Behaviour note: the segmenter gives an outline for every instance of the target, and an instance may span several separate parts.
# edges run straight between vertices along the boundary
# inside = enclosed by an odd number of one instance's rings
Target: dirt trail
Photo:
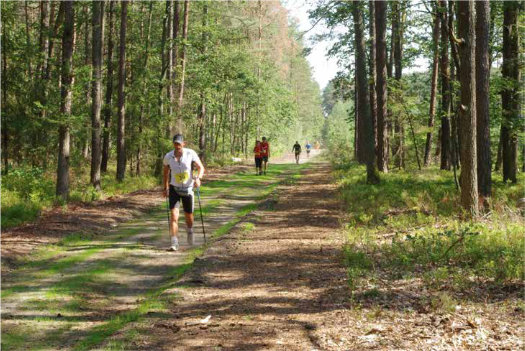
[[[429,350],[509,350],[524,349],[522,337],[525,327],[521,319],[523,304],[487,303],[463,300],[456,310],[447,312],[421,307],[421,301],[432,297],[415,281],[393,283],[382,293],[370,282],[362,282],[361,290],[372,289],[370,295],[363,294],[353,300],[344,263],[344,230],[341,225],[343,214],[338,200],[337,187],[331,182],[329,164],[318,162],[311,166],[297,182],[281,185],[274,196],[266,201],[228,234],[215,242],[174,287],[164,292],[163,298],[170,306],[161,313],[153,311],[140,321],[129,325],[114,335],[100,349],[116,344],[127,350],[206,350],[227,351],[262,350]]]
[[[339,219],[341,215],[335,187],[330,181],[330,171],[327,163],[316,163],[296,183],[279,186],[277,199],[270,199],[231,233],[215,243],[175,287],[168,292],[172,298],[171,315],[150,318],[132,327],[140,331],[141,338],[136,338],[128,348],[147,350],[303,350],[323,349],[332,344],[336,346],[340,340],[331,339],[327,330],[317,333],[326,323],[348,308],[349,292],[345,282],[346,274],[342,262],[342,236]],[[199,322],[211,314],[208,323]]]
[[[169,241],[166,228],[166,208],[158,208],[146,217],[119,226],[87,240],[65,245],[58,255],[39,258],[29,264],[2,276],[2,337],[8,340],[11,349],[26,349],[32,347],[51,349],[75,349],[82,343],[96,332],[95,328],[117,321],[116,316],[123,313],[140,313],[144,302],[155,303],[152,292],[162,290],[162,286],[176,278],[179,270],[192,261],[192,252],[186,242],[186,235],[180,235],[181,251],[177,253],[168,252]],[[228,224],[240,220],[236,217],[240,210],[259,201],[262,196],[267,196],[273,185],[291,177],[299,168],[292,164],[279,166],[275,164],[268,175],[260,177],[228,174],[217,182],[209,184],[202,202],[203,209],[209,211],[205,224],[208,235]],[[196,245],[202,244],[204,239],[199,220],[196,221]],[[184,223],[180,223],[181,233],[185,233]],[[288,157],[280,162],[290,163]]]

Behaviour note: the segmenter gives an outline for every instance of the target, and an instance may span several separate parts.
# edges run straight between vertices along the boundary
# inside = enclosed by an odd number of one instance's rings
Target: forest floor
[[[197,248],[188,248],[182,235],[182,252],[167,253],[166,212],[161,204],[146,216],[120,225],[101,235],[55,240],[56,245],[32,253],[33,258],[15,268],[2,278],[2,349],[127,350],[466,350],[522,350],[524,334],[522,284],[496,293],[489,299],[467,296],[449,310],[432,308],[432,296],[441,296],[438,291],[427,291],[415,280],[398,280],[395,285],[385,278],[380,289],[364,289],[373,282],[361,279],[362,293],[357,297],[352,294],[345,262],[345,214],[327,162],[315,157],[312,161],[298,166],[285,159],[281,165],[274,164],[266,178],[243,174],[222,174],[207,185],[203,206],[208,236],[213,232],[213,239]],[[204,242],[200,231],[197,236],[197,245]]]

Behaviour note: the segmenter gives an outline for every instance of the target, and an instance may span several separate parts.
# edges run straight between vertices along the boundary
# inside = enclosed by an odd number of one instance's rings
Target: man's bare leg
[[[187,229],[187,240],[189,245],[192,246],[194,245],[194,241],[193,228],[194,218],[193,213],[186,213],[185,211],[185,217]]]
[[[171,250],[175,251],[178,250],[179,245],[178,240],[178,227],[179,209],[175,207],[171,210],[170,224],[171,232]]]

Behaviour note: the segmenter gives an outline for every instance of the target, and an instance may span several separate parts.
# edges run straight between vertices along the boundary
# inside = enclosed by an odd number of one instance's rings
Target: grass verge
[[[338,168],[336,174],[348,215],[347,225],[348,241],[345,252],[350,288],[357,293],[366,294],[367,290],[363,288],[365,279],[371,285],[392,285],[408,281],[421,282],[423,289],[446,290],[456,297],[461,296],[476,299],[475,292],[481,288],[489,296],[494,289],[502,289],[506,286],[514,286],[524,279],[524,259],[525,243],[522,218],[515,205],[517,198],[523,194],[523,173],[518,185],[505,184],[496,178],[490,213],[474,222],[464,220],[451,173],[431,168],[416,173],[392,172],[383,175],[380,185],[366,185],[364,168],[356,164],[348,164]],[[444,296],[434,298],[435,304],[447,305]]]

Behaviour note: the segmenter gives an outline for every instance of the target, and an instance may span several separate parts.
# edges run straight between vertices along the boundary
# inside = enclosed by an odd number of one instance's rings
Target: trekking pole
[[[197,190],[197,194],[199,206],[201,222],[204,236],[204,241],[206,244],[206,236],[204,224],[203,219],[201,203],[200,194],[200,187],[197,187],[196,190]]]
[[[166,205],[167,211],[168,225],[169,233],[171,239],[171,233],[170,216],[169,201],[169,197],[170,196],[166,197]]]

